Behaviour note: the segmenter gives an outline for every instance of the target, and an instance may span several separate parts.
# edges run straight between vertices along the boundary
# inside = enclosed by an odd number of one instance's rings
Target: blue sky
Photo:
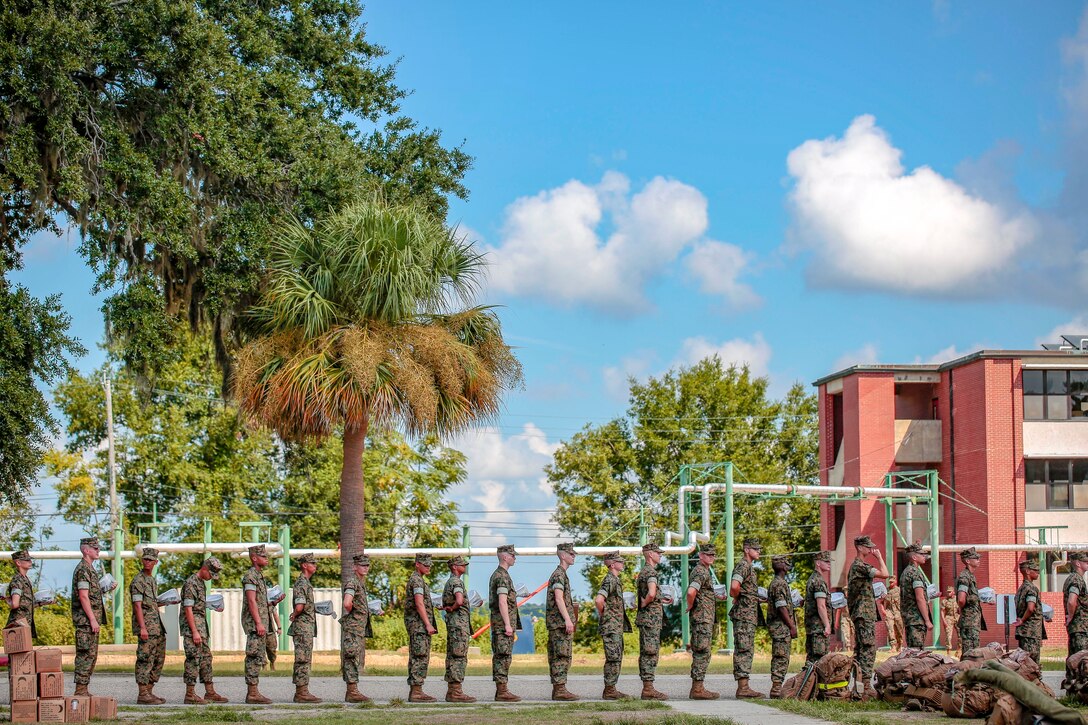
[[[1088,332],[1088,219],[1088,18],[1084,3],[789,3],[752,7],[702,2],[665,7],[658,3],[452,3],[379,0],[367,5],[368,36],[400,57],[398,78],[412,93],[403,109],[475,157],[468,200],[453,202],[451,217],[491,252],[492,280],[484,301],[501,304],[505,330],[525,365],[526,389],[512,395],[496,427],[455,441],[469,455],[470,483],[457,493],[476,544],[554,542],[548,511],[554,501],[541,472],[555,446],[588,422],[602,422],[624,411],[627,375],[643,378],[714,352],[769,376],[776,394],[854,362],[909,362],[947,359],[982,348],[1032,348],[1062,332]],[[90,348],[101,337],[102,321],[73,238],[35,242],[18,277],[36,293],[62,292],[77,333]],[[526,580],[542,578],[553,563],[542,561],[522,569]],[[79,363],[87,370],[101,361],[94,353]]]

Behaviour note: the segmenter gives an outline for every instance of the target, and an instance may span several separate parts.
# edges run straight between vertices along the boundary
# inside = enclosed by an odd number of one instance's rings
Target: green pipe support
[[[289,618],[293,605],[291,578],[291,561],[290,557],[291,541],[291,533],[289,525],[280,526],[278,541],[281,548],[281,555],[278,567],[278,583],[285,595],[279,606],[281,629],[279,640],[279,650],[287,651],[289,638],[286,632],[290,622]]]

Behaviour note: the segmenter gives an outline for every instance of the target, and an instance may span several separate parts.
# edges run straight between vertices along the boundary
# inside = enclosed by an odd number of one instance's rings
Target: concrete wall
[[[1074,419],[1065,421],[1029,421],[1023,423],[1024,456],[1031,458],[1071,458],[1088,456],[1088,423],[1081,419]]]

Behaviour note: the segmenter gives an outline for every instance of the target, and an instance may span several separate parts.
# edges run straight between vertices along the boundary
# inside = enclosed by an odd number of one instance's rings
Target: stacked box
[[[84,696],[69,696],[64,698],[65,718],[65,722],[87,722],[89,717],[90,701],[91,698]]]
[[[32,650],[31,635],[31,628],[27,625],[14,625],[3,630],[4,648],[6,654],[12,654],[28,652]]]
[[[11,696],[11,716],[13,722],[64,722],[69,720],[79,722],[88,720],[89,698],[78,698],[71,716],[64,693],[61,650],[54,648],[29,648],[24,651],[9,653],[9,689]],[[29,627],[15,627],[4,631],[4,650],[11,648],[22,649],[29,640]],[[23,632],[8,632],[13,629],[24,630],[27,637],[23,637]]]
[[[38,699],[38,722],[60,723],[65,722],[65,701],[63,697],[59,699]]]
[[[58,673],[62,672],[62,651],[57,648],[42,647],[34,649],[35,665],[35,671],[39,673],[50,672],[54,672]]]
[[[11,721],[15,723],[32,723],[37,721],[38,715],[38,701],[32,701],[28,702],[11,702]]]
[[[91,698],[90,711],[90,720],[117,720],[117,702],[115,698],[109,697],[95,696]]]

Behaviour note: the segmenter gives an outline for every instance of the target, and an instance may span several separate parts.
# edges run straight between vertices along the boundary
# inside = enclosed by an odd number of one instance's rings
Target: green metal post
[[[286,595],[279,605],[280,613],[281,631],[279,641],[279,649],[285,652],[288,648],[288,636],[286,632],[288,627],[290,613],[293,606],[292,588],[290,579],[291,573],[291,562],[290,558],[291,538],[290,525],[283,525],[280,529],[278,542],[281,548],[282,552],[279,564],[279,586]]]
[[[884,498],[885,510],[885,517],[886,543],[885,556],[888,562],[894,567],[895,563],[893,555],[894,547],[894,527],[895,501],[889,497]],[[891,473],[885,477],[885,487],[889,488],[893,487],[893,483]]]
[[[725,462],[725,476],[726,496],[725,501],[726,573],[724,580],[728,587],[731,583],[732,573],[735,565],[734,554],[734,519],[733,466],[731,462]],[[734,648],[734,633],[731,619],[727,618],[726,623],[727,638],[726,647],[731,652]]]
[[[464,549],[469,549],[471,545],[470,528],[468,525],[462,525],[462,537],[461,544]],[[462,578],[466,593],[469,590],[469,570],[466,566],[466,572]],[[466,561],[470,562],[469,557],[466,557]]]
[[[1039,552],[1040,574],[1039,587],[1041,592],[1048,592],[1048,557],[1045,551]],[[1039,543],[1044,545],[1048,543],[1046,539],[1046,528],[1039,528]]]
[[[648,530],[645,519],[645,506],[640,508],[640,517],[639,538],[640,546],[645,546],[648,542]],[[644,558],[641,554],[638,558],[639,570],[644,566]]]
[[[120,645],[124,643],[124,633],[123,629],[124,617],[124,594],[125,588],[123,563],[121,555],[124,543],[124,537],[122,521],[124,515],[118,512],[118,525],[114,532],[112,548],[111,573],[117,585],[113,593],[113,616],[114,644]]]
[[[926,473],[929,492],[929,511],[931,566],[931,583],[936,586],[938,593],[941,592],[939,571],[940,567],[940,519],[938,502],[939,498],[939,480],[937,471],[931,470]],[[933,624],[933,646],[938,648],[940,639],[940,601],[939,597],[932,601],[931,620]]]
[[[682,644],[686,646],[690,644],[690,620],[686,602],[689,580],[689,569],[691,565],[690,555],[686,555],[681,562],[681,590],[680,595],[682,640]],[[680,503],[679,520],[679,531],[682,543],[686,544],[688,540],[687,521],[687,502],[688,492],[682,492]],[[690,479],[690,470],[685,464],[680,471],[680,485],[685,486]]]
[[[206,550],[203,553],[203,558],[207,558],[208,554],[207,548],[213,541],[213,531],[211,519],[203,519],[203,542]],[[210,638],[212,630],[212,624],[211,609],[206,609],[206,621]],[[212,582],[208,581],[205,584],[206,594],[210,591]]]

